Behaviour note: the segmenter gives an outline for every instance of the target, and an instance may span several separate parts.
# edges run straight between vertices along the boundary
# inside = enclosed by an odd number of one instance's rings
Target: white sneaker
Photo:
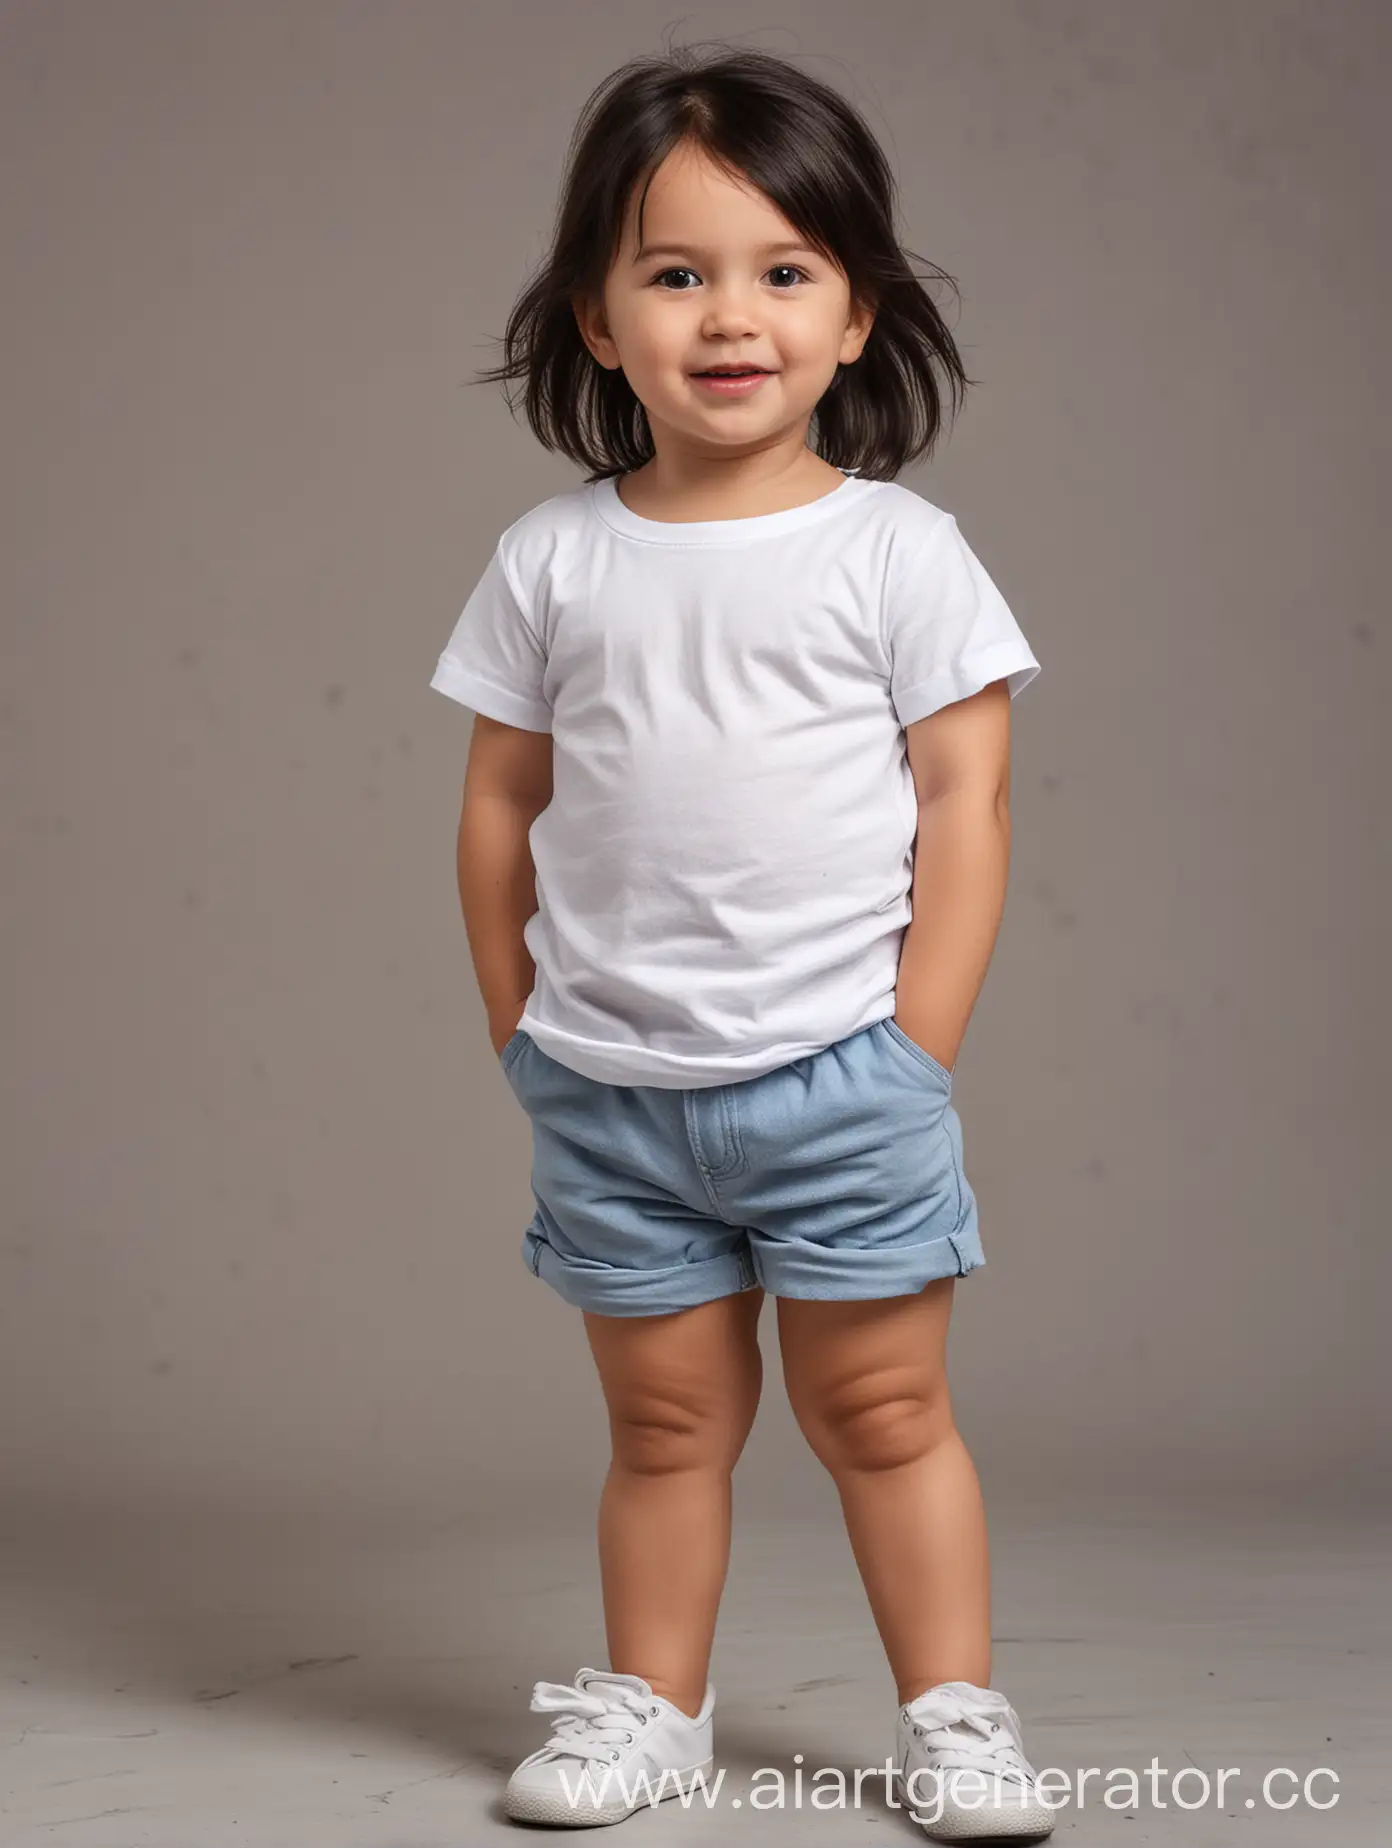
[[[572,1686],[538,1680],[529,1706],[532,1712],[553,1711],[553,1738],[518,1764],[504,1791],[505,1814],[524,1821],[590,1826],[622,1821],[641,1806],[687,1792],[712,1774],[714,1684],[708,1682],[700,1711],[694,1719],[653,1691],[642,1677],[581,1667]]]
[[[1040,1840],[1054,1831],[1054,1812],[1036,1794],[1036,1772],[1025,1758],[1019,1718],[1003,1694],[961,1680],[936,1685],[899,1711],[897,1764],[903,1779],[901,1799],[930,1838],[951,1843],[974,1838]]]

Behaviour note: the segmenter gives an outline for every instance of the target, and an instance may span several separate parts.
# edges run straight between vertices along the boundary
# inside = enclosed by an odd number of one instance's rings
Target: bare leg
[[[789,1398],[800,1427],[837,1486],[853,1551],[903,1705],[940,1681],[962,1679],[987,1687],[991,1667],[989,1546],[980,1487],[972,1459],[955,1427],[945,1372],[946,1337],[956,1280],[948,1277],[913,1295],[854,1302],[777,1299],[779,1334]]]
[[[613,1454],[599,1507],[599,1545],[610,1670],[641,1675],[659,1693],[694,1718],[704,1697],[718,1609],[728,1569],[732,1498],[731,1475],[753,1423],[763,1380],[756,1325],[765,1292],[755,1288],[672,1314],[637,1317],[585,1314],[585,1326],[608,1406]]]

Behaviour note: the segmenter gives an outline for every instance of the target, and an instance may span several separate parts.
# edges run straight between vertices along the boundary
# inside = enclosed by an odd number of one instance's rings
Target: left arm
[[[912,888],[913,916],[903,935],[897,982],[895,1023],[951,1072],[991,959],[1004,910],[1010,851],[1010,698],[1003,679],[905,728],[906,746],[918,796],[918,822]]]

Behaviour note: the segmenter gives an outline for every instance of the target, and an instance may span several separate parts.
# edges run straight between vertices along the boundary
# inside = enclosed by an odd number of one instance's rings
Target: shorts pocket
[[[891,1041],[916,1063],[944,1089],[951,1091],[953,1081],[952,1074],[930,1054],[907,1035],[890,1016],[886,1016],[879,1023]]]
[[[499,1056],[499,1064],[506,1075],[530,1036],[520,1026],[504,1047]]]

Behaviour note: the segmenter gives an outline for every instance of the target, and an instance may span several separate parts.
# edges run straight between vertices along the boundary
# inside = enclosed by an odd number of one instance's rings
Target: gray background
[[[579,1318],[523,1267],[528,1127],[491,1055],[454,890],[453,839],[470,716],[425,683],[501,526],[580,476],[512,421],[496,387],[465,385],[546,241],[568,126],[592,82],[632,52],[742,30],[734,13],[461,5],[51,6],[7,10],[3,99],[8,267],[4,584],[5,959],[13,974],[4,1135],[4,1469],[11,1493],[38,1498],[517,1505],[590,1483],[608,1442]],[[1378,238],[1386,16],[1370,5],[877,6],[776,8],[743,27],[744,41],[803,60],[863,108],[900,174],[905,240],[959,281],[947,312],[978,386],[938,458],[903,478],[957,517],[1016,610],[1044,670],[1015,707],[1012,886],[996,955],[961,1054],[957,1094],[989,1264],[958,1288],[952,1369],[961,1422],[985,1479],[1300,1485],[1331,1494],[1373,1483],[1386,1456],[1388,1235],[1381,1174],[1386,1122],[1387,754],[1385,241]],[[820,1470],[795,1435],[774,1370],[743,1475],[748,1501],[786,1507]]]
[[[0,13],[4,290],[3,948],[7,987],[0,1293],[0,1457],[9,1522],[83,1516],[101,1537],[204,1519],[521,1534],[572,1521],[584,1564],[584,1659],[601,1659],[588,1553],[608,1434],[579,1317],[523,1268],[528,1128],[489,1047],[454,888],[454,834],[470,716],[427,688],[436,657],[502,526],[579,475],[512,421],[497,388],[466,385],[548,237],[567,134],[590,86],[630,54],[723,35],[801,60],[863,108],[900,175],[905,240],[959,280],[946,308],[977,388],[940,456],[903,479],[955,515],[1013,606],[1044,668],[1015,708],[1013,867],[1005,927],[961,1056],[956,1094],[989,1263],[959,1287],[951,1348],[955,1405],[1010,1557],[1005,1510],[1148,1505],[1190,1539],[1219,1494],[1296,1553],[1312,1510],[1375,1505],[1388,1483],[1388,626],[1386,617],[1388,12],[1374,3],[897,4],[575,8],[532,4],[49,4]],[[765,1404],[737,1477],[737,1522],[836,1522],[835,1499],[787,1413],[767,1304]],[[50,1549],[32,1568],[30,1609],[74,1624],[92,1584]],[[440,1616],[480,1639],[509,1560],[495,1551]],[[212,1657],[243,1621],[222,1568],[190,1597]],[[513,1681],[570,1674],[570,1645],[517,1660],[517,1627],[495,1638]],[[177,1544],[142,1552],[156,1614]],[[345,1590],[338,1609],[384,1608],[376,1575]],[[537,1742],[514,1721],[497,1763]]]

